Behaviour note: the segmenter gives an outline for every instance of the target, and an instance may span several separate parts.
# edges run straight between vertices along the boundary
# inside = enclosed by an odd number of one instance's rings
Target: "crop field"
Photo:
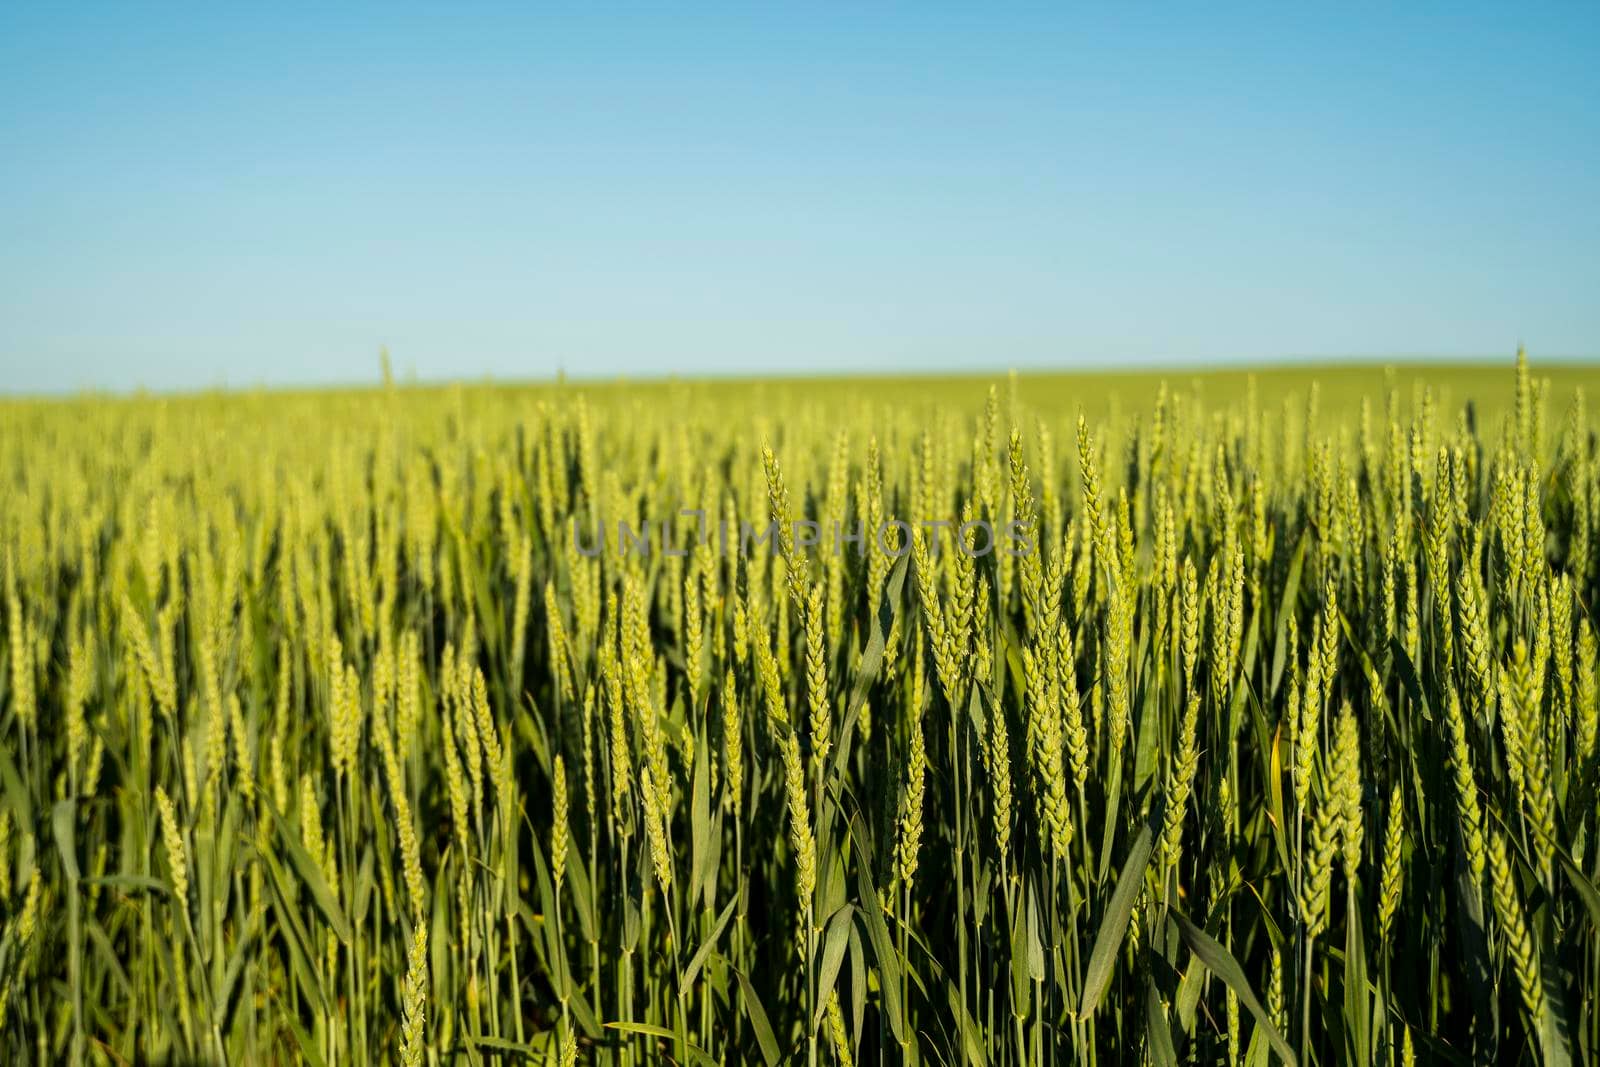
[[[1600,455],[1584,396],[1600,390],[1600,368],[1534,366],[1500,366],[976,378],[425,387],[0,402],[0,1060],[7,1063],[865,1065],[1588,1063],[1600,1056],[1600,724],[1594,608],[1600,540]]]

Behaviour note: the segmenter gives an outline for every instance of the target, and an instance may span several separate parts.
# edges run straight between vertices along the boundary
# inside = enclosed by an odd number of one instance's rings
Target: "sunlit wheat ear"
[[[469,833],[467,788],[462,764],[455,739],[455,731],[447,714],[440,722],[441,751],[452,833],[458,847],[465,853]]]
[[[1227,1044],[1229,1061],[1233,1063],[1241,1063],[1241,1036],[1238,994],[1230,987],[1225,993],[1225,1011]]]
[[[1074,831],[1067,791],[1067,781],[1063,758],[1063,742],[1060,692],[1055,682],[1057,671],[1051,645],[1023,650],[1024,678],[1027,684],[1028,750],[1032,789],[1043,836],[1052,857],[1058,860],[1066,856]]]
[[[1180,642],[1186,686],[1192,690],[1199,654],[1200,608],[1197,571],[1193,559],[1186,556],[1183,564],[1180,606]]]
[[[828,691],[826,635],[826,619],[824,613],[824,586],[814,583],[807,598],[805,621],[806,634],[805,651],[806,684],[812,757],[819,767],[825,765],[833,743],[832,707]]]
[[[429,1000],[428,924],[419,921],[415,924],[408,956],[408,964],[402,996],[403,1018],[400,1057],[405,1067],[422,1067],[427,1053],[427,1044],[425,1031],[426,1011]]]
[[[1291,708],[1288,713],[1297,717],[1294,732],[1294,750],[1292,754],[1293,786],[1297,810],[1305,813],[1311,789],[1314,758],[1318,750],[1323,699],[1321,667],[1314,645],[1309,648],[1305,674],[1299,694],[1300,704],[1298,709]]]
[[[348,775],[353,768],[356,750],[359,744],[361,723],[359,681],[352,670],[345,666],[342,646],[337,637],[330,637],[326,657],[329,673],[328,683],[329,749],[329,759],[336,776]]]
[[[698,709],[705,690],[705,666],[703,661],[705,633],[703,603],[703,583],[695,567],[691,567],[682,584],[684,642],[683,646],[684,668],[688,686],[691,705]]]
[[[1322,609],[1319,617],[1317,653],[1324,699],[1331,698],[1333,694],[1332,685],[1339,676],[1339,653],[1342,646],[1342,630],[1338,600],[1338,586],[1334,573],[1330,570],[1325,580],[1322,597]]]
[[[610,795],[610,817],[616,833],[625,837],[631,832],[630,801],[634,773],[633,760],[620,667],[608,644],[602,662],[602,676],[608,711],[608,734],[611,790]]]
[[[919,717],[910,725],[910,747],[906,765],[905,780],[899,805],[898,832],[896,847],[897,878],[904,884],[909,885],[914,877],[920,858],[920,845],[923,828],[923,808],[927,762],[922,723]]]
[[[672,850],[667,834],[667,822],[670,816],[667,806],[664,784],[659,782],[653,772],[646,768],[641,777],[641,793],[646,833],[651,861],[658,886],[663,894],[669,892],[674,876]]]
[[[31,873],[23,898],[23,903],[17,916],[14,933],[16,946],[25,954],[29,954],[35,946],[35,937],[39,931],[41,917],[43,893],[43,870],[36,864]],[[180,901],[186,898],[179,896]]]
[[[1309,837],[1309,852],[1304,861],[1300,902],[1301,919],[1308,938],[1316,938],[1327,928],[1328,910],[1333,864],[1338,848],[1342,821],[1338,793],[1337,775],[1324,780],[1324,793],[1316,807]]]
[[[170,714],[175,711],[175,699],[165,692],[163,672],[144,622],[139,616],[131,601],[124,595],[122,603],[121,620],[123,632],[152,695],[163,712]],[[21,634],[20,624],[14,616],[11,625],[13,634]],[[16,662],[19,654],[13,649],[11,662]]]
[[[1491,665],[1488,628],[1484,596],[1476,575],[1464,566],[1456,574],[1455,593],[1459,622],[1459,642],[1472,691],[1485,692],[1491,684]]]
[[[1546,594],[1548,601],[1548,634],[1550,663],[1554,670],[1556,681],[1555,691],[1559,696],[1558,711],[1572,717],[1574,706],[1574,690],[1575,682],[1573,658],[1570,653],[1573,646],[1573,593],[1569,576],[1553,574],[1546,575]]]
[[[785,738],[783,750],[785,790],[789,822],[789,839],[794,852],[797,898],[800,902],[807,923],[811,922],[812,895],[816,884],[816,850],[806,798],[805,772],[797,735],[791,731]],[[799,932],[802,939],[811,935],[809,929],[802,928]]]
[[[1092,543],[1098,565],[1115,567],[1117,558],[1109,526],[1104,511],[1100,473],[1086,418],[1080,413],[1076,423],[1076,438],[1083,497],[1083,513],[1088,517],[1093,534]]]
[[[1600,723],[1600,703],[1597,699],[1595,668],[1600,659],[1593,628],[1587,616],[1579,617],[1576,656],[1577,663],[1575,682],[1576,749],[1575,754],[1580,760],[1592,762],[1595,757],[1597,727]]]
[[[734,663],[742,668],[747,664],[749,653],[749,635],[750,625],[747,599],[735,593],[733,597],[733,610],[731,624],[733,643]]]
[[[796,552],[794,518],[790,508],[788,491],[778,462],[771,448],[763,447],[762,460],[766,475],[770,519],[779,526],[779,541],[786,566],[786,579],[789,595],[796,605],[804,604],[806,593],[805,559]]]
[[[389,789],[391,805],[401,852],[402,870],[414,921],[420,925],[426,913],[425,885],[421,866],[420,844],[408,799],[404,773],[399,761],[387,726],[378,725],[375,731]]]
[[[764,627],[753,638],[755,654],[757,679],[762,692],[764,710],[775,723],[786,725],[789,719],[779,671],[779,666],[767,642]]]
[[[1516,804],[1533,836],[1533,842],[1541,869],[1548,874],[1552,863],[1555,838],[1555,803],[1550,778],[1549,757],[1541,714],[1544,673],[1542,653],[1530,656],[1526,643],[1519,639],[1514,645],[1510,663],[1497,672],[1500,723],[1505,761]]]
[[[1499,831],[1491,827],[1488,833],[1493,906],[1495,914],[1523,1003],[1536,1028],[1543,1022],[1544,996],[1537,947],[1529,929],[1516,884],[1515,873],[1508,855],[1504,838]]]
[[[1009,855],[1011,838],[1012,806],[1011,748],[1005,707],[996,705],[992,710],[989,721],[990,730],[986,748],[994,834],[997,848],[1003,858]]]
[[[396,684],[395,650],[388,635],[384,634],[381,638],[377,651],[371,662],[369,673],[371,699],[370,704],[370,718],[375,723],[381,723],[386,729],[390,724],[390,715]]]
[[[566,876],[567,854],[569,845],[568,812],[569,803],[566,768],[564,757],[559,754],[554,757],[552,769],[552,824],[550,850],[551,873],[558,903]]]
[[[1543,520],[1540,490],[1541,483],[1538,464],[1534,462],[1530,468],[1524,484],[1522,557],[1523,581],[1530,587],[1536,585],[1546,573],[1546,531]]]
[[[1191,693],[1185,705],[1174,763],[1168,773],[1162,842],[1162,851],[1166,868],[1170,871],[1177,866],[1180,857],[1184,816],[1198,763],[1197,734],[1200,700],[1199,693]]]
[[[1381,867],[1378,916],[1379,941],[1387,944],[1394,917],[1400,904],[1404,877],[1403,861],[1404,795],[1400,783],[1396,782],[1392,788],[1389,799],[1387,827],[1385,832]]]
[[[581,768],[584,797],[584,806],[588,824],[592,828],[597,825],[598,807],[598,790],[595,747],[595,732],[598,727],[595,706],[597,698],[597,692],[592,682],[585,685],[579,721],[582,733],[581,742]]]
[[[395,711],[397,752],[402,762],[409,761],[418,744],[417,736],[421,712],[419,692],[419,680],[421,671],[419,638],[414,631],[407,631],[400,640],[396,674],[396,704]]]
[[[836,1060],[840,1067],[854,1067],[855,1062],[850,1047],[850,1041],[839,1002],[837,991],[830,992],[827,1004],[827,1024]]]
[[[88,726],[85,716],[85,706],[91,694],[94,668],[94,647],[87,635],[75,632],[69,646],[67,675],[64,688],[64,728],[66,736],[69,769],[80,767],[88,735]]]
[[[1022,555],[1018,562],[1025,622],[1032,631],[1043,625],[1044,603],[1044,578],[1042,564],[1043,537],[1039,529],[1030,473],[1024,461],[1021,433],[1015,427],[1011,431],[1008,451],[1011,486],[1011,502],[1015,521],[1020,523],[1033,549]]]
[[[1336,794],[1345,873],[1348,880],[1354,883],[1361,862],[1364,831],[1360,753],[1360,737],[1358,723],[1350,704],[1345,702],[1335,725],[1335,740],[1331,771],[1332,787]]]
[[[737,819],[741,811],[744,783],[743,724],[733,671],[730,667],[726,674],[720,696],[722,703],[722,725],[725,802]]]
[[[37,699],[35,687],[35,653],[32,621],[25,618],[22,603],[13,576],[15,566],[8,549],[6,571],[7,575],[8,631],[11,701],[18,721],[26,731],[33,731],[37,715]]]
[[[481,669],[473,669],[470,694],[472,713],[472,721],[478,740],[482,748],[489,779],[501,788],[506,784],[501,781],[501,772],[504,765],[503,751],[497,724],[491,709],[487,694],[487,684]]]
[[[160,820],[163,841],[176,904],[180,911],[186,910],[188,894],[188,866],[187,855],[174,806],[163,787],[157,785],[154,796]]]
[[[1267,1003],[1268,1011],[1275,1025],[1281,1030],[1287,1029],[1287,1015],[1284,996],[1283,970],[1284,965],[1280,949],[1274,943],[1270,954]]]

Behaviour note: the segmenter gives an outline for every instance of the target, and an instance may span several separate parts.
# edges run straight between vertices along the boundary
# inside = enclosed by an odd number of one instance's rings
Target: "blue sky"
[[[1096,5],[788,4],[529,7],[355,5],[5,5],[0,8],[0,391],[343,382],[376,378],[380,344],[422,378],[900,371],[1260,361],[1306,357],[1505,356],[1524,340],[1534,356],[1600,357],[1600,3],[1573,5]]]

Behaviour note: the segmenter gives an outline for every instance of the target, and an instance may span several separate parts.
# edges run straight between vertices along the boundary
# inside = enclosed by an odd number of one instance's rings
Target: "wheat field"
[[[1596,577],[1600,543],[1600,458],[1585,398],[1600,370],[1527,365],[1512,368],[1334,368],[1240,374],[431,387],[0,402],[0,657],[0,1058],[9,1063],[861,1065],[1586,1063],[1600,1046]]]

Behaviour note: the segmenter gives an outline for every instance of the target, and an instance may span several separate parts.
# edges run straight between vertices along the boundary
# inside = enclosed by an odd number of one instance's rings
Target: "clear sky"
[[[1600,4],[1269,5],[705,4],[531,6],[0,4],[0,391],[373,381],[386,343],[398,373],[441,378],[948,370],[1360,356],[1507,356],[1521,339],[1535,356],[1600,357]]]

